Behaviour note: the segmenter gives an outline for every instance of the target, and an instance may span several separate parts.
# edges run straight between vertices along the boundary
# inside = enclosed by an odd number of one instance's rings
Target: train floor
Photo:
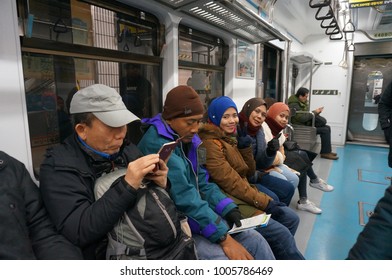
[[[319,215],[295,209],[298,198],[298,191],[293,197],[290,207],[296,210],[301,221],[295,237],[298,247],[307,260],[342,260],[346,258],[350,249],[355,242],[358,235],[362,230],[373,210],[375,205],[383,195],[390,182],[392,171],[387,165],[388,148],[346,144],[335,149],[339,156],[337,161],[322,159],[318,156],[314,161],[313,167],[317,175],[335,187],[334,191],[326,193],[308,186],[308,198],[324,211]]]

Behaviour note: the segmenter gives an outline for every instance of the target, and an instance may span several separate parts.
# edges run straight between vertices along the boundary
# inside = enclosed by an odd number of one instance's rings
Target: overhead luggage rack
[[[323,64],[322,62],[314,58],[311,54],[305,53],[291,53],[291,57],[290,58],[292,61],[293,62],[300,64],[307,63],[311,63],[312,61],[314,65],[319,65]]]
[[[154,0],[168,6],[177,12],[180,12],[196,18],[202,21],[211,23],[211,24],[234,34],[244,39],[253,43],[261,43],[277,39],[284,41],[289,39],[265,20],[237,1],[220,0],[216,1],[208,0]]]
[[[314,72],[322,65],[323,65],[323,62],[319,60],[314,58],[312,54],[305,52],[298,52],[300,53],[291,52],[289,56],[289,67],[292,67],[296,68],[297,73],[292,72],[291,94],[295,94],[296,86],[296,80],[298,73],[298,71],[305,71],[306,75],[304,76],[307,76],[309,80],[309,86],[307,86],[311,93],[312,87],[312,81]],[[309,100],[310,102],[311,95],[309,95]]]

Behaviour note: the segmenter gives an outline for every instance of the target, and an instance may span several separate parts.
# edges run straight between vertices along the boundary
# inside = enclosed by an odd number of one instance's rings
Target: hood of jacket
[[[220,139],[229,144],[236,147],[237,143],[236,137],[226,135],[224,131],[214,124],[208,123],[202,125],[199,129],[198,133],[200,137],[203,141],[211,139]]]

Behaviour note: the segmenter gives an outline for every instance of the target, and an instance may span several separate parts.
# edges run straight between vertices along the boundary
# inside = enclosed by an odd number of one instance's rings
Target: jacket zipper
[[[167,211],[165,206],[163,205],[158,196],[153,190],[149,189],[149,193],[151,194],[158,205],[162,211],[170,225],[172,229],[174,236],[177,237],[177,231],[175,226]]]

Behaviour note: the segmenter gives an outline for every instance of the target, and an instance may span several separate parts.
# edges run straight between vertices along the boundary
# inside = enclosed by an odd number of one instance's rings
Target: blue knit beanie
[[[220,126],[221,119],[223,115],[228,108],[233,107],[237,112],[238,113],[237,107],[233,100],[230,98],[226,96],[222,96],[217,98],[212,101],[208,108],[208,117],[211,122],[217,126]]]

